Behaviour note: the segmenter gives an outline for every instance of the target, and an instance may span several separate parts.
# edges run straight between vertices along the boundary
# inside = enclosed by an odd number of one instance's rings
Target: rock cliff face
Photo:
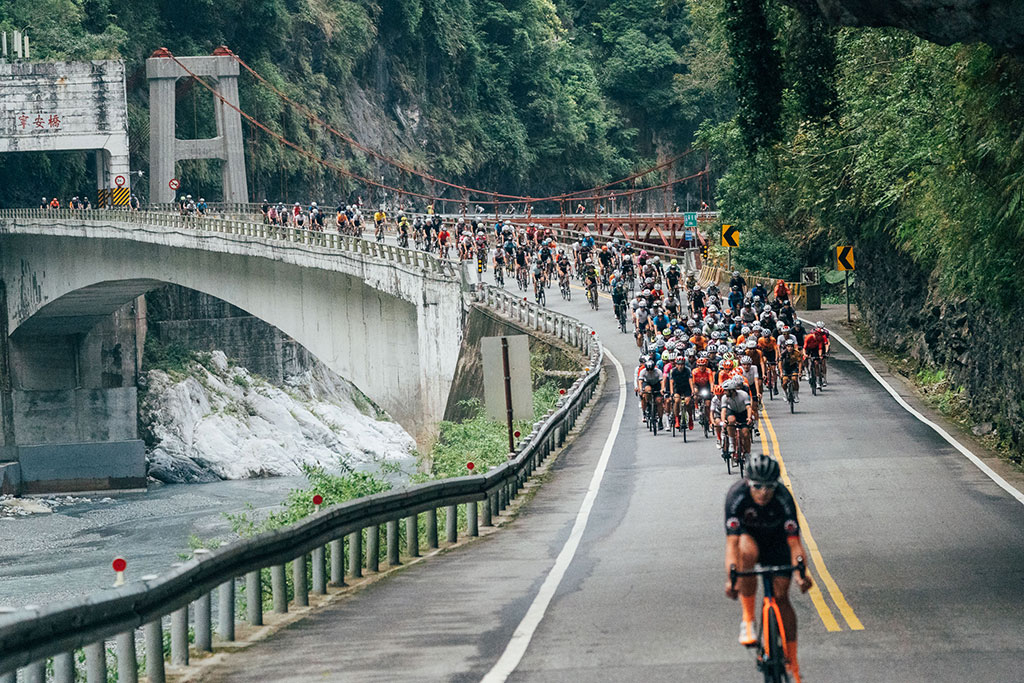
[[[907,355],[924,364],[943,369],[955,386],[964,388],[972,416],[980,422],[989,423],[1002,435],[1011,441],[1018,453],[1024,446],[1024,386],[1018,379],[1024,375],[1024,364],[1017,335],[1008,328],[1005,321],[1020,320],[1024,313],[1024,304],[1018,303],[1015,311],[989,311],[978,302],[965,299],[951,299],[942,295],[932,273],[924,272],[885,241],[858,244],[858,294],[861,312],[875,342],[882,346]]]
[[[985,42],[1000,50],[1024,53],[1024,4],[1019,0],[784,0],[787,4],[805,8],[816,6],[831,24],[845,26],[894,27],[908,30],[928,40],[945,45],[961,42]]]

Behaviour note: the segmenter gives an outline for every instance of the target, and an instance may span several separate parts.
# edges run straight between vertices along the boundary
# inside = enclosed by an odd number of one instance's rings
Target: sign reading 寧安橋
[[[42,152],[76,150],[95,150],[100,155],[97,167],[97,187],[101,188],[115,188],[114,179],[120,176],[124,179],[122,187],[127,187],[129,172],[127,115],[124,63],[119,61],[106,60],[86,62],[23,62],[0,64],[0,152]]]

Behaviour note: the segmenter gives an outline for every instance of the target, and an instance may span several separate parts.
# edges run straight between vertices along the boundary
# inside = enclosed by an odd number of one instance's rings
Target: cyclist
[[[672,417],[675,421],[676,429],[686,428],[693,431],[694,404],[693,399],[695,391],[692,373],[686,362],[677,358],[666,375],[664,382],[665,395],[672,398]],[[681,406],[685,406],[688,424],[681,426],[680,420],[681,412]]]
[[[722,399],[721,418],[728,430],[730,441],[735,447],[733,458],[738,465],[739,454],[749,454],[749,432],[748,428],[754,421],[750,397],[747,392],[740,390],[741,380],[731,377],[722,384],[725,394]]]
[[[803,348],[805,357],[805,365],[810,363],[815,359],[819,359],[819,368],[823,368],[826,345],[824,334],[820,334],[818,330],[822,328],[815,328],[811,333],[805,336],[803,344]],[[817,377],[818,388],[821,388],[824,384],[822,375],[823,371]]]
[[[611,293],[614,311],[617,320],[625,317],[625,308],[627,300],[627,294],[623,285],[623,281],[622,277],[617,277],[613,276]]]
[[[726,539],[725,564],[727,575],[733,566],[742,571],[751,571],[758,563],[764,566],[798,565],[807,554],[801,540],[796,505],[788,489],[779,485],[780,466],[771,456],[759,455],[752,458],[747,468],[746,478],[735,483],[726,494],[725,509],[725,525]],[[797,619],[789,598],[790,577],[776,575],[773,579],[773,590],[786,634],[786,655],[788,668],[794,683],[801,683],[797,655]],[[731,578],[727,578],[725,594],[730,599],[740,598],[742,615],[739,643],[746,646],[757,643],[754,626],[757,577],[740,577],[734,588]],[[807,574],[796,578],[800,591],[805,594],[812,586],[811,576]]]
[[[823,338],[824,344],[824,354],[821,361],[821,371],[822,385],[827,387],[827,361],[830,351],[830,335],[822,321],[815,322],[815,328],[814,332],[819,336]]]
[[[535,299],[539,301],[540,297],[540,292],[546,287],[546,275],[544,270],[538,262],[534,267],[532,273],[532,278],[534,289]]]
[[[598,275],[592,259],[588,257],[585,260],[581,273],[584,283],[584,287],[587,291],[589,296],[593,296],[595,304],[598,296],[597,291]]]
[[[790,291],[784,280],[778,279],[773,293],[776,301],[781,302],[783,301],[788,302],[790,299]]]
[[[787,385],[793,383],[794,402],[799,403],[799,375],[803,359],[803,355],[797,347],[795,339],[791,338],[785,340],[784,349],[781,353],[779,362],[780,368],[780,375],[782,379],[782,389],[784,393],[787,389]]]
[[[740,359],[740,375],[744,381],[750,398],[752,415],[755,416],[753,423],[755,435],[760,434],[759,429],[756,419],[758,412],[762,383],[759,365],[754,363],[751,355],[743,355]]]
[[[648,357],[637,376],[637,391],[640,395],[641,401],[641,413],[642,417],[646,415],[649,400],[655,400],[656,419],[661,423],[663,412],[662,400],[660,391],[663,379],[663,374],[652,358]]]
[[[745,291],[747,283],[741,275],[739,271],[732,271],[731,278],[729,284],[730,290],[738,287],[741,294]]]

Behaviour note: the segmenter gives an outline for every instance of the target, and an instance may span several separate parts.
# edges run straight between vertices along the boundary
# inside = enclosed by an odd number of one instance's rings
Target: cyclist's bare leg
[[[743,611],[743,621],[754,621],[755,616],[754,611],[755,600],[757,589],[757,577],[751,576],[737,578],[736,586],[739,592]],[[759,558],[759,549],[756,542],[751,535],[745,533],[740,535],[739,540],[737,568],[740,571],[749,571],[753,570]]]

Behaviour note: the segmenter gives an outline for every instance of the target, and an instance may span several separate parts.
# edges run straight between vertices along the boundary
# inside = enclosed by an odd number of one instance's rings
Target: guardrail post
[[[246,574],[246,588],[247,618],[250,625],[255,626],[263,626],[262,597],[262,582],[260,570],[250,572]]]
[[[458,542],[458,505],[450,505],[446,507],[446,540],[450,545]]]
[[[482,526],[492,526],[491,511],[491,504],[490,497],[486,497],[481,503],[481,520],[480,522]]]
[[[294,602],[297,607],[308,607],[307,564],[307,558],[305,553],[294,559],[292,564],[293,574]]]
[[[137,659],[135,645],[135,635],[133,630],[116,636],[116,645],[117,665],[118,683],[137,683]]]
[[[271,584],[273,608],[274,613],[282,614],[287,613],[288,609],[286,578],[286,569],[285,565],[275,565],[271,567]]]
[[[507,503],[507,486],[503,483],[500,487],[497,493],[498,509],[499,513],[506,507]]]
[[[374,525],[366,528],[366,539],[367,543],[366,556],[366,570],[376,572],[379,570],[379,525]]]
[[[221,584],[218,590],[219,606],[218,613],[218,633],[221,640],[229,642],[235,640],[235,581],[232,579]]]
[[[211,602],[211,594],[207,592],[194,601],[194,614],[195,648],[201,652],[212,652],[212,625]]]
[[[325,547],[321,545],[313,549],[311,554],[312,568],[312,590],[314,594],[324,595],[327,591],[327,583],[325,557]]]
[[[165,679],[163,644],[163,636],[161,618],[157,619],[144,625],[144,635],[146,658],[146,673],[149,683],[164,683]]]
[[[497,518],[500,513],[500,496],[499,491],[496,491],[491,494],[489,498],[491,513],[492,520]]]
[[[58,683],[75,683],[75,669],[73,653],[68,652],[55,655],[53,659],[54,682]],[[16,683],[16,674],[12,673],[4,676],[0,676],[0,683]],[[120,669],[120,647],[118,654],[119,660],[119,671]],[[135,666],[134,659],[132,665]]]
[[[466,503],[467,519],[467,535],[471,537],[479,536],[477,513],[478,514],[477,501],[471,501]]]
[[[349,573],[352,578],[358,578],[362,577],[362,530],[358,530],[349,534]]]
[[[388,564],[393,567],[401,564],[399,550],[399,537],[398,520],[389,520],[386,525],[386,531],[387,554]]]
[[[436,508],[432,508],[426,511],[426,523],[427,545],[429,549],[434,549],[438,548],[437,528],[437,512]]]
[[[407,554],[410,557],[419,557],[418,519],[418,515],[414,514],[406,518]]]
[[[330,585],[335,586],[344,586],[344,544],[343,539],[338,539],[330,541]],[[351,551],[351,538],[350,540],[350,553]]]
[[[188,621],[188,606],[186,605],[171,613],[171,664],[175,666],[187,666],[189,662]]]

